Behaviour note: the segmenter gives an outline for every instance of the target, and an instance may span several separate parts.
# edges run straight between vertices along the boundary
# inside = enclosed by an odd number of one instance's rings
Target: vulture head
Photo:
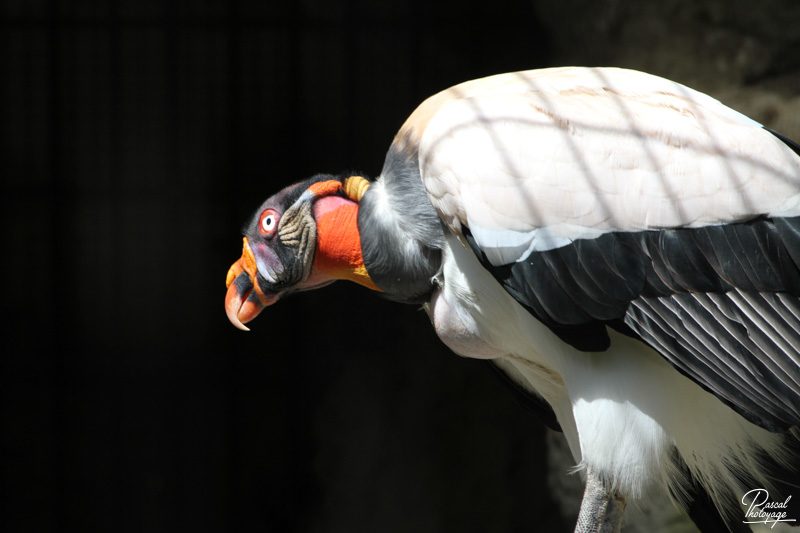
[[[263,308],[294,292],[319,288],[338,279],[349,279],[373,289],[378,290],[367,274],[361,254],[361,246],[357,225],[358,201],[370,184],[361,176],[353,176],[342,179],[329,175],[318,175],[288,187],[266,200],[254,214],[244,228],[243,254],[229,269],[226,280],[228,289],[225,304],[228,319],[239,329],[249,330],[244,324],[254,319]]]

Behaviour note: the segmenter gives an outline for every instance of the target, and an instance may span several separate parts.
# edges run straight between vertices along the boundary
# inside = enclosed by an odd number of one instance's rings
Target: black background
[[[796,138],[800,129],[800,11],[796,1],[535,2],[307,1],[136,0],[123,2],[20,0],[0,4],[0,253],[2,257],[3,356],[0,369],[2,478],[0,529],[7,531],[295,531],[388,532],[572,530],[547,484],[548,466],[544,428],[479,363],[454,356],[439,343],[423,311],[382,300],[361,287],[344,283],[293,298],[263,312],[247,334],[234,329],[224,315],[225,272],[241,253],[240,227],[263,199],[287,184],[318,172],[378,174],[389,142],[404,119],[425,97],[460,81],[505,71],[573,63],[631,66],[666,75],[709,92]]]

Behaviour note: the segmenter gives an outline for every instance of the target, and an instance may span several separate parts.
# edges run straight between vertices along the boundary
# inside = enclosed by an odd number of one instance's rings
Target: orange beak
[[[228,289],[225,300],[226,314],[233,325],[242,330],[250,331],[244,324],[252,320],[267,306],[271,305],[278,299],[277,295],[265,295],[257,283],[257,268],[255,258],[246,238],[243,238],[243,256],[231,266],[227,274],[226,283]]]

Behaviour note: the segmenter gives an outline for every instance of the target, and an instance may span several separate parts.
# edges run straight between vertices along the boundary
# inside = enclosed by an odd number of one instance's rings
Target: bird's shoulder
[[[744,220],[763,214],[796,214],[800,209],[797,183],[800,178],[800,160],[790,147],[760,125],[710,97],[668,80],[623,69],[567,69],[543,73],[516,73],[458,91],[458,97],[449,96],[428,118],[417,149],[422,180],[432,203],[447,226],[457,234],[466,225],[493,264],[504,264],[524,258],[529,252],[552,249],[583,238],[595,238],[607,232],[702,226]]]

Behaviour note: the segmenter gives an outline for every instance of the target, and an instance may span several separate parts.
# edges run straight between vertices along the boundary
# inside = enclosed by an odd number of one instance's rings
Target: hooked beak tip
[[[226,313],[231,323],[240,330],[249,331],[249,328],[244,325],[252,320],[266,307],[277,301],[278,295],[265,295],[258,287],[255,280],[256,272],[255,259],[245,237],[242,257],[233,264],[229,270],[226,277],[227,294],[225,300]]]
[[[240,272],[228,286],[228,290],[226,294],[225,303],[226,314],[231,323],[240,330],[245,331],[250,331],[244,324],[251,321],[260,313],[264,306],[258,299],[253,288],[252,283],[247,272]]]
[[[239,329],[245,331],[249,331],[249,328],[246,327],[239,317],[239,313],[244,303],[242,296],[239,292],[236,284],[230,284],[225,299],[225,304],[226,314],[230,322]]]

